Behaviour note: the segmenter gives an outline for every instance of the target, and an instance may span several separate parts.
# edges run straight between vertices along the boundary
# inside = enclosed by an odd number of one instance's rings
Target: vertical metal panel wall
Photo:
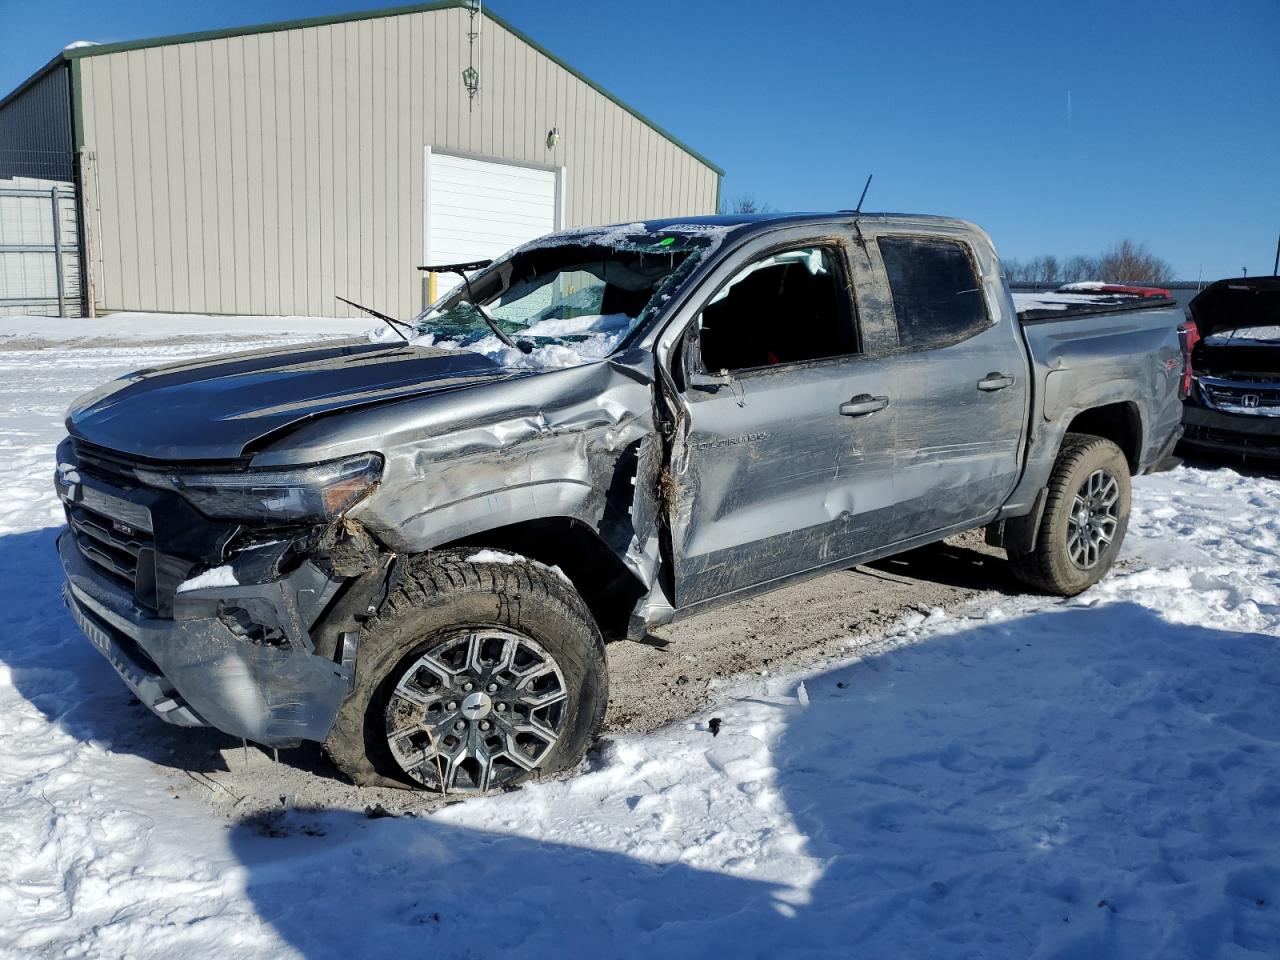
[[[24,314],[54,316],[80,316],[82,311],[80,256],[78,241],[78,206],[73,185],[52,180],[24,178],[0,178],[0,315]]]
[[[460,77],[468,61],[468,13],[455,7],[87,56],[81,60],[84,144],[94,157],[89,187],[95,214],[95,284],[102,308],[246,314],[343,315],[336,293],[402,316],[422,306],[423,147],[567,169],[565,224],[576,225],[715,211],[718,172],[501,26],[484,17],[479,44],[482,92],[470,103]],[[559,129],[559,144],[547,147],[548,130]]]
[[[63,62],[59,62],[34,77],[22,88],[10,95],[0,107],[0,180],[19,177],[68,182],[73,180],[72,122],[69,92],[69,66]]]

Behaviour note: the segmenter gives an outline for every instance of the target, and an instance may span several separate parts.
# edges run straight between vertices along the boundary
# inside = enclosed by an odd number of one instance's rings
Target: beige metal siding
[[[459,75],[467,63],[468,15],[461,9],[445,9],[88,56],[81,61],[86,148],[94,154],[96,288],[101,308],[221,313],[343,315],[336,293],[398,315],[409,315],[422,306],[423,147],[566,169],[565,221],[567,226],[713,212],[718,178],[712,169],[546,56],[486,17],[479,42],[482,94],[470,104]],[[555,149],[545,145],[552,126],[562,135]]]

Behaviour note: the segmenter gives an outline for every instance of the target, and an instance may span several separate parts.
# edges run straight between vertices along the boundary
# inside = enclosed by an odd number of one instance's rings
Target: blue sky
[[[1071,0],[1067,2],[878,0],[797,2],[657,0],[648,4],[569,0],[494,0],[492,9],[724,168],[726,194],[749,193],[781,210],[852,207],[868,172],[876,174],[866,209],[939,213],[971,218],[987,228],[1004,256],[1092,253],[1126,236],[1145,243],[1187,279],[1270,272],[1280,229],[1280,2],[1276,0]],[[391,0],[220,0],[216,3],[59,0],[0,0],[0,89],[7,92],[72,39],[110,41],[386,6]]]

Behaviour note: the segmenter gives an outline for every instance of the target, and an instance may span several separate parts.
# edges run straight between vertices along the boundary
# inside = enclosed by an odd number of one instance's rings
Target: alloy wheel
[[[408,664],[397,679],[386,709],[387,740],[392,756],[407,775],[427,787],[445,792],[475,793],[504,787],[541,766],[563,736],[569,721],[567,689],[563,673],[553,657],[529,636],[498,628],[482,628],[451,633]]]
[[[1105,470],[1099,469],[1091,472],[1073,498],[1067,524],[1067,548],[1071,561],[1081,569],[1091,569],[1097,565],[1114,539],[1119,523],[1119,510],[1120,488],[1117,479]]]

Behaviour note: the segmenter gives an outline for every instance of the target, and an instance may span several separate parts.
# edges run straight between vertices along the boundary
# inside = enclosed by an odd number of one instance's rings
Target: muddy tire
[[[1124,540],[1130,512],[1130,475],[1128,461],[1115,443],[1099,437],[1080,434],[1067,434],[1051,474],[1044,512],[1039,526],[1035,550],[1024,553],[1008,551],[1012,571],[1022,582],[1047,593],[1063,596],[1076,595],[1101,579],[1109,570]]]
[[[465,558],[476,551],[443,551],[412,560],[379,614],[361,629],[354,691],[342,707],[324,748],[337,767],[357,785],[426,788],[450,793],[477,793],[506,788],[525,780],[566,770],[578,764],[601,729],[608,698],[606,662],[602,635],[576,589],[556,571],[531,562],[468,562]]]

